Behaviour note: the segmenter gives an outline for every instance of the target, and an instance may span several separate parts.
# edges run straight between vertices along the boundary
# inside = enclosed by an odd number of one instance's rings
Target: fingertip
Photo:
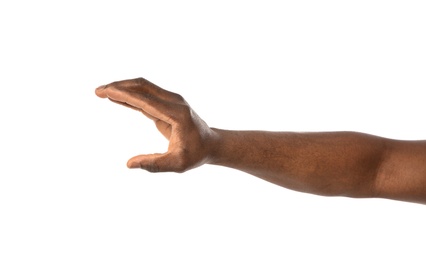
[[[98,97],[105,98],[106,96],[105,91],[104,91],[106,87],[106,85],[103,85],[95,89],[95,93]]]
[[[127,166],[129,169],[140,168],[139,164],[135,161],[134,162],[131,158],[127,163]]]

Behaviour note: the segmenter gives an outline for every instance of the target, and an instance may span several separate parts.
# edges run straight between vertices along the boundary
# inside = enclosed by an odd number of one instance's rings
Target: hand
[[[212,143],[215,138],[215,133],[190,107],[186,101],[179,95],[165,90],[142,78],[127,80],[116,82],[96,88],[96,95],[102,98],[108,98],[114,102],[139,111],[155,122],[157,128],[169,141],[168,152],[161,154],[155,154],[139,155],[130,159],[126,165],[130,168],[141,168],[151,172],[162,172],[167,171],[182,172],[199,166],[209,161],[211,155]]]

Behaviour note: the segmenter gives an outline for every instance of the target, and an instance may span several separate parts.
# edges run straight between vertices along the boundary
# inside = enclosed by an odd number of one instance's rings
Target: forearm
[[[347,132],[313,133],[272,132],[258,131],[232,131],[213,129],[218,137],[210,163],[238,169],[268,181],[293,190],[329,196],[338,195],[354,197],[374,197],[377,191],[376,186],[376,177],[386,150],[387,139],[359,133]]]

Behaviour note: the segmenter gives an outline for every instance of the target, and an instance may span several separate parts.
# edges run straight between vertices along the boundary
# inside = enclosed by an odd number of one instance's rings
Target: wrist
[[[212,133],[211,136],[208,149],[209,150],[207,163],[209,164],[216,165],[223,165],[224,161],[226,161],[227,156],[227,152],[229,145],[229,133],[232,131],[214,128],[210,128]]]

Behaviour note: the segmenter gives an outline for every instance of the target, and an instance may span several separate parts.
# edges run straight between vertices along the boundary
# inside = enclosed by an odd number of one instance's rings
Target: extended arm
[[[426,141],[398,141],[360,133],[348,132],[299,133],[289,132],[243,131],[232,131],[210,128],[190,107],[182,97],[177,94],[164,90],[144,79],[138,79],[116,82],[97,88],[96,93],[99,97],[108,98],[112,101],[139,111],[154,121],[158,129],[169,141],[168,152],[160,154],[139,155],[129,160],[127,165],[131,168],[141,168],[152,172],[165,171],[183,172],[206,163],[235,168],[287,188],[304,192],[330,196],[369,197],[380,197],[422,203],[426,203]]]
[[[219,145],[211,163],[234,168],[241,170],[284,187],[299,191],[329,196],[368,197],[380,197],[422,203],[426,204],[426,141],[400,141],[354,132],[330,132],[310,133],[246,131],[235,131],[215,130],[219,135]]]

